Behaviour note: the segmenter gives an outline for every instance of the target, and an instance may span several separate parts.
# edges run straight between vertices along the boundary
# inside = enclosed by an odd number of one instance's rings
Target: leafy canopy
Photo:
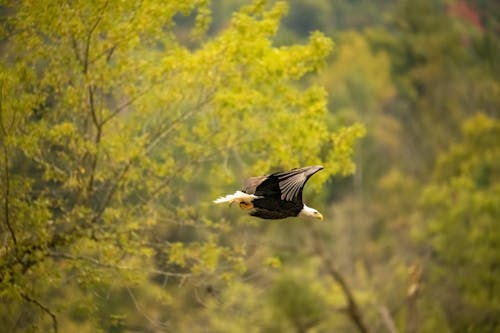
[[[170,289],[161,287],[168,278],[193,286],[205,283],[208,278],[229,280],[244,271],[245,246],[227,236],[234,227],[217,213],[209,213],[209,201],[223,185],[234,184],[242,174],[234,170],[262,174],[276,168],[288,168],[309,164],[325,164],[325,170],[315,181],[316,188],[333,174],[353,172],[351,156],[354,141],[364,133],[361,125],[335,129],[329,125],[325,91],[317,86],[302,87],[299,81],[304,75],[318,71],[332,48],[332,42],[319,32],[311,33],[307,44],[275,47],[271,42],[286,7],[281,1],[271,5],[259,0],[234,14],[228,26],[214,37],[206,37],[205,32],[211,20],[208,1],[70,1],[18,1],[10,10],[0,36],[5,42],[5,52],[0,59],[0,187],[2,248],[0,254],[0,287],[2,327],[14,327],[12,316],[28,303],[38,317],[22,312],[25,324],[45,331],[49,326],[70,329],[74,323],[89,318],[85,325],[105,329],[131,321],[140,327],[162,326],[174,311],[163,311],[156,321],[137,315],[136,292],[149,299],[157,294],[161,305],[172,306]],[[181,15],[192,15],[194,22],[177,24]]]

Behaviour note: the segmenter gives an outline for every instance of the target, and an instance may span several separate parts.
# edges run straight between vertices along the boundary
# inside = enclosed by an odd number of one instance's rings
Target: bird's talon
[[[242,210],[249,210],[253,208],[253,204],[251,203],[245,202],[241,202],[240,201],[239,206]]]

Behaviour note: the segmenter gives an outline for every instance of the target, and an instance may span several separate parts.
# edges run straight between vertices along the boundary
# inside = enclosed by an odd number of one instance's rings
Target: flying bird
[[[304,186],[310,177],[317,172],[323,169],[323,166],[307,166],[309,167],[298,168],[283,172],[278,172],[264,176],[252,177],[244,181],[243,189],[232,194],[214,200],[214,203],[238,203],[240,208],[249,212],[250,215],[265,219],[280,219],[291,217],[313,218],[323,220],[323,216],[315,209],[307,206],[302,200],[302,194]]]

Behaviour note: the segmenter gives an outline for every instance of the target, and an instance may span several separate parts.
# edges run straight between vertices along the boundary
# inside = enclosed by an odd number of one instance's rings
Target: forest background
[[[500,3],[490,0],[377,0],[203,1],[26,0],[0,2],[0,328],[7,332],[494,332],[500,331],[500,115]],[[312,164],[323,164],[326,168],[311,179],[303,194],[307,203],[325,213],[324,223],[298,220],[266,221],[249,217],[234,207],[213,206],[212,199],[238,189],[242,178]]]

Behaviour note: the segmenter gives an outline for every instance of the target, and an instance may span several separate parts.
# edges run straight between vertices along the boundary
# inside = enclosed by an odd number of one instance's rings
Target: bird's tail
[[[218,204],[221,203],[225,203],[227,202],[231,204],[235,202],[239,203],[243,202],[247,203],[251,203],[254,199],[259,198],[259,197],[252,194],[245,193],[241,191],[237,191],[233,194],[228,195],[221,197],[220,197],[213,201],[213,202]]]

